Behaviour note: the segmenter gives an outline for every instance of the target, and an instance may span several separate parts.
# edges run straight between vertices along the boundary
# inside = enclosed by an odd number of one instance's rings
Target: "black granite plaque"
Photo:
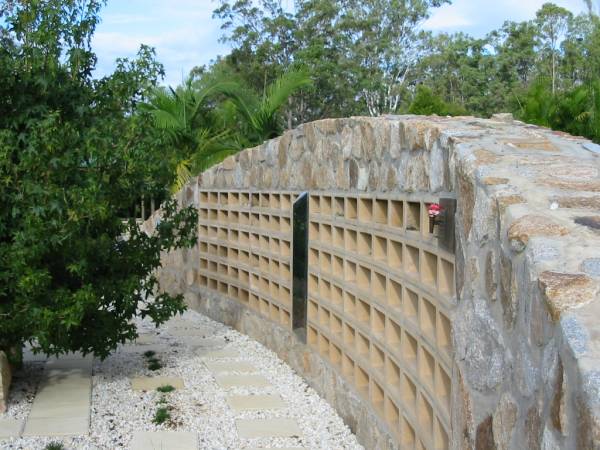
[[[438,239],[439,247],[451,253],[455,253],[455,225],[456,203],[456,199],[450,198],[440,198],[439,202],[442,209],[442,212],[439,224]]]
[[[308,268],[308,240],[309,198],[308,193],[303,192],[294,203],[293,208],[293,232],[292,271],[293,275],[292,286],[293,299],[292,322],[293,331],[302,342],[306,343],[307,331],[307,290]]]

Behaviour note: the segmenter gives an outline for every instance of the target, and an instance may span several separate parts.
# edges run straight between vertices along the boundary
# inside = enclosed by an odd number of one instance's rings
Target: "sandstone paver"
[[[276,447],[268,447],[270,448],[263,447],[259,448],[258,447],[254,448],[247,448],[244,450],[308,450],[303,447],[283,447],[285,448],[280,447],[274,448]]]
[[[234,375],[216,374],[215,377],[217,383],[220,387],[225,388],[241,387],[258,388],[271,386],[271,384],[264,376],[260,375],[253,374],[245,375]]]
[[[177,389],[182,389],[185,387],[183,379],[176,377],[156,376],[158,377],[136,377],[131,379],[131,386],[133,390],[150,391],[155,390],[159,387],[167,385],[171,385]]]
[[[192,337],[190,336],[199,337],[210,337],[212,333],[212,330],[204,328],[195,328],[189,327],[191,328],[169,328],[169,332],[172,336],[181,337]]]
[[[89,424],[92,384],[91,375],[92,360],[90,356],[83,358],[75,355],[64,359],[51,358],[46,364],[43,377],[41,381],[28,418],[23,431],[23,436],[63,436],[88,434]]]
[[[272,409],[283,408],[287,406],[285,402],[279,395],[271,394],[267,394],[263,395],[248,395],[230,396],[225,399],[232,409],[237,412],[253,410],[268,410]]]
[[[89,410],[88,416],[82,417],[60,417],[54,418],[50,417],[40,418],[28,418],[23,433],[23,437],[40,436],[63,436],[84,435],[88,433],[89,429]]]
[[[158,335],[153,334],[149,334],[143,333],[145,334],[140,334],[135,340],[135,344],[142,345],[154,344],[158,343],[159,339]]]
[[[0,419],[0,439],[16,438],[20,436],[23,426],[24,421],[20,420],[10,419]]]
[[[170,432],[164,431],[154,432],[140,431],[135,433],[132,441],[130,450],[197,450],[198,446],[196,433],[190,432]]]
[[[302,432],[295,420],[283,418],[276,418],[272,419],[236,419],[236,426],[239,436],[244,439],[246,439],[280,437],[297,437],[301,436]]]
[[[133,344],[128,344],[122,345],[118,347],[117,352],[126,353],[143,353],[147,351],[153,351],[156,353],[163,353],[172,349],[169,346],[164,344],[148,344],[138,345],[131,343]]]
[[[216,350],[212,351],[208,351],[202,354],[201,356],[205,358],[235,358],[240,356],[238,351],[233,349],[229,349],[224,349]]]
[[[244,361],[214,361],[210,360],[205,362],[205,364],[210,371],[214,373],[229,372],[255,372],[257,371],[256,367],[249,363]]]

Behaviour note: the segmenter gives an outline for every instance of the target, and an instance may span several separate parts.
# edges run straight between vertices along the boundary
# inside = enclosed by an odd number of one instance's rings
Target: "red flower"
[[[442,211],[442,207],[438,204],[437,203],[433,203],[429,205],[428,210],[428,214],[430,218],[434,218],[438,216],[441,212]]]

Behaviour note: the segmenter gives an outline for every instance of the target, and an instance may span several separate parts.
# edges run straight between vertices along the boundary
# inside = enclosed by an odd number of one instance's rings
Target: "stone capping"
[[[323,120],[305,124],[259,146],[240,153],[203,173],[177,195],[181,204],[197,204],[200,190],[250,190],[260,193],[306,190],[394,195],[455,193],[457,200],[456,231],[456,308],[452,317],[452,381],[450,448],[600,448],[600,349],[598,337],[600,262],[600,215],[596,207],[600,202],[600,155],[590,151],[589,140],[499,117],[487,120],[468,117],[449,118],[406,116],[389,116],[377,118],[361,117]],[[195,250],[166,254],[160,277],[163,289],[193,293],[197,290],[185,282],[184,276],[198,258]],[[160,211],[143,225],[150,232]]]

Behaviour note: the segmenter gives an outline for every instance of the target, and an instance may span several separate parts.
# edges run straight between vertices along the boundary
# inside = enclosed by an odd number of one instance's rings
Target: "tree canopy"
[[[136,329],[131,319],[139,314],[159,324],[184,308],[183,298],[158,293],[158,283],[152,271],[160,265],[160,252],[188,246],[195,242],[196,212],[193,208],[180,208],[172,201],[165,202],[163,218],[154,237],[143,234],[134,220],[124,221],[127,213],[143,194],[167,197],[164,188],[171,175],[161,167],[159,156],[160,140],[147,115],[137,113],[137,106],[162,76],[162,66],[155,61],[153,49],[143,46],[134,60],[120,59],[114,73],[100,79],[91,78],[96,58],[90,47],[91,37],[97,24],[102,0],[50,0],[32,1],[0,1],[0,204],[0,350],[18,349],[25,341],[47,354],[81,351],[104,357],[120,343],[136,337]]]
[[[290,126],[318,118],[357,115],[374,115],[422,110],[425,93],[429,96],[427,111],[443,114],[465,113],[485,117],[497,112],[512,112],[519,118],[545,124],[600,140],[594,124],[595,117],[599,116],[594,85],[600,77],[600,4],[585,0],[589,13],[577,15],[552,3],[544,3],[531,20],[520,22],[509,21],[480,39],[461,33],[450,34],[425,32],[420,26],[434,9],[449,1],[395,0],[342,1],[302,0],[294,2],[294,8],[284,9],[278,0],[238,1],[221,0],[213,15],[222,21],[223,39],[233,47],[231,52],[203,70],[204,76],[214,71],[233,73],[258,92],[273,79],[293,67],[305,67],[313,80],[312,86],[294,95],[284,110]],[[538,108],[535,104],[541,88],[552,107]],[[532,117],[533,110],[552,116]]]

